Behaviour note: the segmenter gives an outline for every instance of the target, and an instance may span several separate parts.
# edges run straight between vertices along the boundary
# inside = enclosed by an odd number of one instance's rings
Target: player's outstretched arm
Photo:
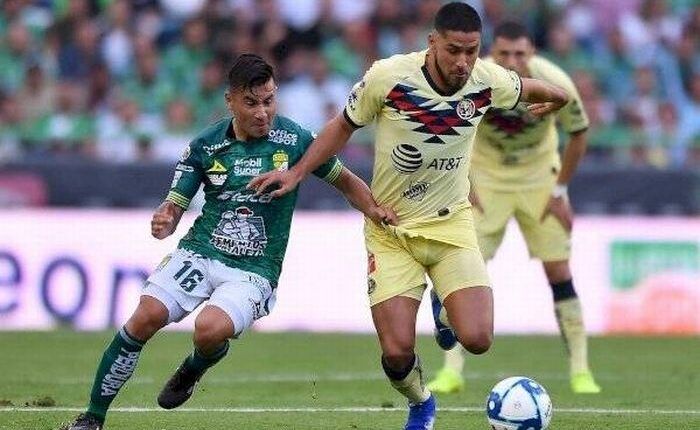
[[[333,184],[345,197],[353,207],[359,210],[374,222],[378,224],[384,223],[393,225],[397,225],[398,219],[395,213],[391,209],[378,206],[371,193],[370,189],[364,181],[353,173],[348,168],[343,168],[342,172]]]
[[[278,197],[288,193],[296,188],[299,183],[307,175],[340,151],[355,130],[341,114],[328,122],[321,132],[313,142],[299,162],[287,171],[273,171],[265,173],[252,179],[247,186],[248,189],[255,189],[258,195],[263,193],[269,188],[277,186],[275,190],[270,193],[272,197]]]
[[[560,109],[569,102],[570,98],[567,92],[563,89],[557,86],[538,79],[522,78],[522,89],[521,100],[532,104],[527,108],[531,114],[538,116],[542,116]]]
[[[171,201],[166,200],[157,208],[153,215],[151,222],[151,232],[152,236],[158,239],[164,239],[174,232],[185,210]]]

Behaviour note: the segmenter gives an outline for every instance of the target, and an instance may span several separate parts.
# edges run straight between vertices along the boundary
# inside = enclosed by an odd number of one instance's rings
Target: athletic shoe
[[[434,393],[445,394],[456,393],[462,391],[465,385],[464,380],[460,374],[453,369],[447,367],[443,367],[439,371],[434,379],[427,384],[427,388]]]
[[[161,391],[157,399],[160,406],[165,409],[173,409],[185,403],[193,394],[196,384],[201,378],[204,372],[198,373],[193,373],[187,370],[181,365],[167,382]]]
[[[409,402],[409,413],[406,425],[405,425],[404,430],[432,430],[434,425],[436,413],[436,402],[434,396],[431,394],[429,398],[423,402],[415,404]]]
[[[76,417],[75,421],[67,426],[62,427],[62,430],[101,430],[104,423],[96,417],[90,414],[82,413]]]
[[[434,290],[430,290],[430,294],[433,318],[435,326],[434,334],[437,344],[444,350],[449,350],[453,348],[457,342],[457,339],[454,332],[450,327],[446,325],[440,320],[440,316],[443,306]]]
[[[592,374],[590,371],[584,371],[571,376],[570,382],[572,391],[577,394],[597,394],[602,391],[600,386],[596,383]]]

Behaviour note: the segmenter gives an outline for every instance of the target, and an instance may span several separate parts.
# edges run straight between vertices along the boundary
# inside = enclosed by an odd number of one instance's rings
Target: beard
[[[468,80],[469,74],[464,78],[460,78],[455,76],[451,76],[443,71],[438,62],[436,57],[435,59],[435,66],[437,71],[440,76],[441,80],[446,83],[449,92],[456,92],[464,86]]]

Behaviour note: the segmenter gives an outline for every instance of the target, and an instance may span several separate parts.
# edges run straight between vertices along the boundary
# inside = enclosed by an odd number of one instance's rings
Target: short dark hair
[[[241,89],[239,88],[247,89],[264,84],[274,77],[274,71],[271,65],[258,55],[249,53],[245,53],[238,56],[235,60],[228,74],[228,83],[231,90]]]
[[[467,4],[459,2],[451,2],[441,7],[436,14],[434,24],[435,29],[440,32],[446,31],[477,32],[481,32],[482,26],[481,18],[474,8]]]
[[[528,31],[526,27],[522,24],[518,22],[512,21],[505,21],[497,26],[494,30],[494,39],[501,37],[508,40],[516,40],[524,37],[531,41],[532,40]]]

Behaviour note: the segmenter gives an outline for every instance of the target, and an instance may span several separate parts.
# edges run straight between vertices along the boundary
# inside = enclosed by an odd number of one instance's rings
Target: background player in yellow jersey
[[[513,22],[505,22],[495,29],[494,40],[488,60],[514,71],[522,77],[541,79],[564,88],[569,94],[571,101],[555,114],[538,117],[531,115],[522,103],[512,110],[493,109],[487,112],[477,131],[470,176],[473,186],[470,198],[476,209],[476,229],[481,251],[486,260],[493,257],[502,240],[508,221],[515,217],[525,238],[531,256],[540,259],[552,289],[556,318],[569,355],[571,389],[576,393],[598,393],[601,389],[595,382],[588,365],[587,344],[580,303],[573,285],[569,263],[572,210],[567,197],[567,187],[586,148],[586,132],[588,120],[573,82],[559,67],[534,53],[534,47],[524,26]],[[439,297],[431,293],[436,319],[436,337],[441,347],[447,349],[444,367],[428,385],[434,392],[452,392],[462,390],[464,383],[461,375],[464,363],[464,350],[458,346],[449,328],[439,321]],[[558,149],[557,122],[570,137],[561,164]]]
[[[468,169],[476,127],[490,108],[512,109],[521,99],[533,103],[528,109],[534,114],[545,114],[564,106],[569,100],[565,90],[535,79],[520,79],[516,73],[495,64],[478,59],[481,35],[481,20],[475,10],[466,4],[454,2],[441,7],[435,18],[435,29],[428,37],[428,50],[395,56],[376,62],[353,88],[343,113],[328,123],[303,158],[288,171],[261,175],[249,184],[260,194],[272,186],[278,187],[272,196],[280,196],[294,189],[301,179],[341,149],[355,129],[376,121],[375,159],[371,189],[378,204],[394,210],[400,219],[397,226],[364,224],[368,261],[368,292],[372,315],[382,351],[381,363],[393,387],[409,400],[409,417],[404,428],[408,430],[432,429],[435,415],[435,399],[424,385],[419,360],[414,351],[416,317],[428,275],[445,306],[449,320],[461,344],[470,352],[480,354],[488,350],[493,339],[493,299],[483,259],[478,248],[468,197],[469,192]]]

